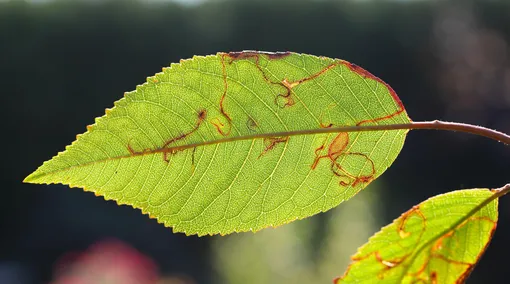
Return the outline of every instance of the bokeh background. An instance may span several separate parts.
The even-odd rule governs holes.
[[[275,229],[218,237],[186,237],[172,232],[132,208],[105,201],[89,193],[59,185],[50,186],[22,184],[23,178],[74,140],[81,132],[126,92],[171,63],[193,56],[240,50],[293,51],[346,59],[364,67],[390,84],[397,91],[414,121],[440,119],[478,124],[510,133],[510,1],[404,1],[267,0],[263,1],[228,0],[134,1],[13,1],[0,0],[0,104],[1,127],[0,262],[0,283],[179,283],[327,283],[344,272],[350,256],[368,237],[412,206],[433,195],[463,188],[499,187],[510,181],[510,148],[490,140],[469,135],[434,131],[412,131],[398,159],[383,176],[350,201],[326,213]],[[504,283],[508,276],[508,258],[510,251],[510,197],[501,199],[499,225],[491,245],[467,283]]]

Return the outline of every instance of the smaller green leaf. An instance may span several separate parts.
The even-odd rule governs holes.
[[[462,283],[467,278],[489,243],[496,228],[498,215],[498,198],[488,202],[493,195],[499,193],[486,189],[473,189],[456,191],[433,197],[412,208],[397,219],[370,238],[369,242],[362,246],[352,258],[353,262],[342,277],[337,279],[336,283]]]

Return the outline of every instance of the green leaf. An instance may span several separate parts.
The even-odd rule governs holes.
[[[405,123],[410,122],[402,104],[393,90],[382,81],[356,65],[340,60],[301,54],[246,51],[226,53],[184,60],[149,78],[146,83],[129,92],[81,135],[69,146],[26,178],[25,183],[61,183],[91,191],[96,194],[140,209],[175,231],[201,235],[256,230],[271,226],[277,226],[327,210],[350,198],[383,173],[392,163],[402,148],[407,130],[325,133],[333,127]]]
[[[498,217],[498,204],[497,191],[491,191],[487,189],[473,189],[456,191],[433,197],[412,208],[397,219],[370,238],[369,242],[362,246],[352,258],[354,262],[349,267],[344,276],[336,280],[336,283],[463,283],[470,273],[488,245],[496,228]]]

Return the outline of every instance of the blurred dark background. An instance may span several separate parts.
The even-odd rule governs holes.
[[[81,132],[126,92],[171,63],[193,56],[240,50],[293,51],[344,59],[362,66],[389,83],[398,93],[413,121],[439,119],[478,124],[510,133],[510,1],[313,1],[309,0],[265,1],[193,1],[183,4],[161,1],[0,1],[0,75],[2,146],[0,214],[0,283],[58,283],[70,268],[81,271],[98,271],[83,258],[93,259],[98,247],[104,247],[123,257],[98,260],[103,268],[115,262],[132,260],[125,271],[142,270],[138,279],[158,278],[160,283],[327,283],[344,272],[349,256],[381,226],[390,222],[412,206],[433,195],[463,188],[500,187],[510,181],[510,148],[490,140],[463,134],[432,131],[411,131],[402,152],[392,167],[377,181],[352,200],[327,213],[279,228],[225,237],[186,237],[172,232],[132,208],[105,201],[89,193],[59,185],[40,185],[22,184],[23,178],[74,140]],[[510,230],[510,198],[501,199],[498,229],[491,245],[467,283],[503,283],[507,276]]]

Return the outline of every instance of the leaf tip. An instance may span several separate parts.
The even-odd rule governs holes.
[[[35,178],[34,177],[36,172],[34,172],[30,174],[24,178],[22,182],[24,183],[35,183],[34,180],[35,182]]]
[[[41,173],[39,169],[36,170],[24,178],[22,182],[25,183],[38,184],[42,184],[47,183],[40,179],[44,176],[44,173]]]

